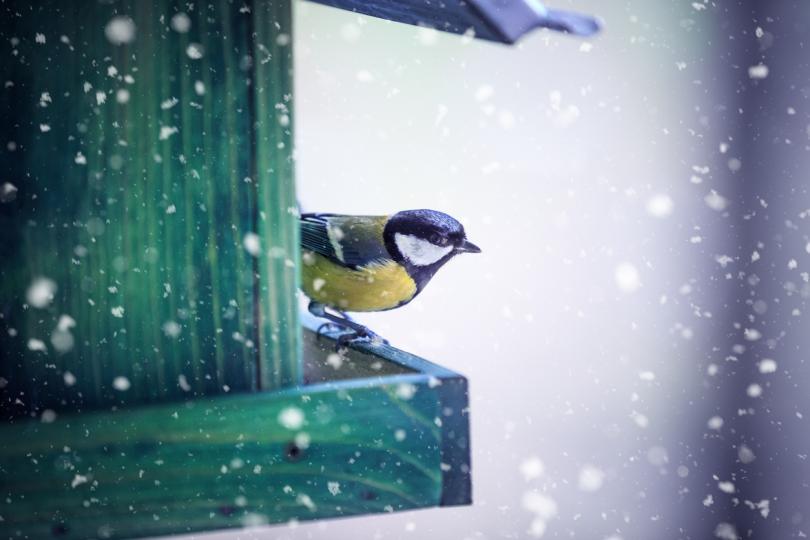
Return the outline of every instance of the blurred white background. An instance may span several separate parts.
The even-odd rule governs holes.
[[[724,470],[699,448],[702,440],[720,435],[706,423],[713,416],[711,364],[724,356],[713,343],[727,292],[722,268],[724,213],[735,147],[714,121],[732,90],[711,75],[721,56],[703,57],[713,38],[705,29],[710,15],[688,3],[559,1],[556,6],[597,14],[605,23],[605,32],[588,41],[539,30],[512,48],[369,18],[304,2],[296,3],[296,118],[299,197],[307,211],[379,214],[424,207],[445,211],[461,220],[484,253],[457,258],[440,272],[421,295],[403,310],[358,317],[397,346],[465,374],[470,381],[474,505],[205,535],[209,538],[448,539],[527,538],[533,537],[606,539],[707,537],[725,517],[729,496],[716,488]]]

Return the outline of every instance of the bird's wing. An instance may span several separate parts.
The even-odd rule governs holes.
[[[388,216],[353,216],[333,214],[303,214],[300,219],[301,227],[301,245],[303,249],[315,252],[332,260],[354,268],[383,263],[392,259],[385,247],[383,236],[383,232]]]

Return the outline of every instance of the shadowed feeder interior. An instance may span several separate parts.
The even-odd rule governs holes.
[[[279,388],[300,382],[296,299],[298,243],[292,161],[290,4],[286,2],[233,3],[224,1],[206,3],[185,14],[186,4],[141,2],[85,3],[42,2],[15,6],[21,15],[4,14],[2,49],[8,82],[2,96],[6,135],[17,147],[4,153],[2,177],[15,180],[16,200],[2,205],[2,293],[4,327],[1,338],[4,415],[31,414],[47,408],[72,410],[127,403],[143,403],[191,396]]]

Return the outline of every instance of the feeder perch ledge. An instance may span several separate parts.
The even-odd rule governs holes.
[[[0,489],[11,502],[0,507],[1,538],[130,538],[395,511],[471,503],[467,382],[463,376],[386,345],[356,344],[344,358],[333,355],[336,334],[318,338],[310,328],[304,331],[304,385],[272,392],[210,397],[110,411],[60,414],[49,423],[24,419],[0,424]]]

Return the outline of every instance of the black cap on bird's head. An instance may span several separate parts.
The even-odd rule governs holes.
[[[467,240],[463,226],[451,216],[434,210],[421,209],[401,211],[395,214],[388,220],[383,233],[386,247],[394,260],[415,272],[431,276],[440,266],[459,253],[480,253],[480,249],[474,244]]]

